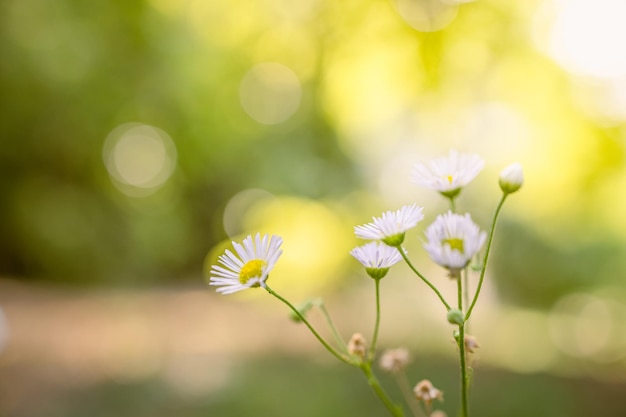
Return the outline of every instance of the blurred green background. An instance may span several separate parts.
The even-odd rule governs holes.
[[[0,231],[0,414],[8,416],[237,416],[254,414],[281,416],[379,416],[385,413],[356,371],[331,361],[305,330],[288,321],[284,308],[259,290],[222,298],[206,287],[204,270],[231,241],[257,231],[282,235],[284,254],[272,275],[273,287],[295,302],[322,294],[346,339],[356,330],[368,335],[373,321],[373,285],[347,253],[357,243],[351,228],[386,210],[414,202],[425,207],[426,220],[409,236],[408,249],[418,266],[452,298],[454,289],[442,270],[431,265],[420,246],[421,232],[447,205],[435,192],[410,184],[411,166],[457,149],[482,155],[486,168],[460,196],[459,204],[486,230],[498,199],[497,173],[515,160],[525,166],[526,184],[506,203],[496,235],[487,284],[471,326],[481,344],[471,405],[480,416],[626,416],[626,235],[626,55],[624,49],[626,5],[619,0],[387,0],[230,0],[131,0],[127,1],[11,0],[0,3]],[[383,283],[383,347],[407,345],[415,358],[408,372],[413,382],[427,377],[446,393],[442,409],[455,416],[458,389],[451,330],[432,295],[415,281],[406,266],[397,266]]]

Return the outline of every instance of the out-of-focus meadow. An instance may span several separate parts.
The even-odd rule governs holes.
[[[373,284],[347,252],[358,243],[351,229],[383,211],[414,202],[425,207],[426,220],[407,235],[407,247],[415,263],[452,299],[455,290],[442,269],[433,266],[420,246],[423,228],[448,207],[440,196],[409,182],[411,166],[456,149],[481,155],[487,166],[457,202],[486,230],[500,194],[496,179],[502,167],[518,160],[525,169],[525,187],[508,199],[498,226],[486,284],[470,329],[480,342],[472,392],[472,408],[478,416],[625,416],[626,412],[626,56],[626,3],[619,0],[446,0],[137,0],[113,2],[23,0],[0,2],[0,231],[0,414],[4,416],[383,416],[385,411],[355,370],[333,361],[304,328],[288,320],[288,311],[261,289],[223,297],[207,286],[205,269],[230,242],[257,231],[282,235],[284,253],[271,276],[272,287],[296,303],[322,295],[345,338],[357,330],[369,336],[374,318]],[[381,347],[408,346],[414,357],[409,373],[413,383],[428,377],[446,394],[441,408],[454,416],[459,392],[452,331],[435,296],[400,264],[382,282]],[[322,328],[324,319],[313,314],[312,321]]]

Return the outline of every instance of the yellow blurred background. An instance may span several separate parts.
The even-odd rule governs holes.
[[[486,168],[462,194],[457,205],[486,229],[500,194],[496,180],[502,167],[519,160],[525,171],[525,187],[508,199],[497,229],[485,287],[470,329],[480,342],[471,407],[480,416],[626,416],[626,246],[626,102],[626,3],[620,0],[338,0],[134,0],[122,2],[80,2],[68,0],[25,0],[0,3],[0,172],[0,228],[0,416],[272,416],[379,415],[386,413],[355,371],[333,361],[303,327],[289,321],[286,309],[260,289],[223,298],[206,285],[206,269],[231,242],[256,231],[282,235],[284,253],[271,276],[272,287],[295,303],[322,295],[345,338],[358,331],[368,335],[374,320],[374,285],[348,253],[358,243],[351,229],[381,213],[414,202],[425,207],[425,221],[407,235],[407,246],[414,263],[452,299],[455,290],[442,269],[432,265],[421,247],[423,229],[448,206],[436,193],[410,183],[411,166],[457,149],[483,156]],[[444,411],[454,416],[458,393],[452,332],[435,297],[400,264],[383,281],[381,347],[409,346],[414,358],[409,373],[414,382],[427,377],[445,392]],[[312,321],[323,329],[324,319],[313,313]]]

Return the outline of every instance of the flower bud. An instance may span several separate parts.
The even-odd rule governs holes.
[[[351,338],[348,344],[347,349],[350,354],[358,357],[363,360],[365,359],[367,351],[367,347],[365,339],[360,333],[355,333]]]
[[[438,389],[434,387],[430,381],[425,379],[419,382],[415,387],[413,391],[415,396],[418,401],[423,401],[427,406],[431,405],[433,400],[437,399],[441,401],[443,400],[443,393]]]
[[[458,345],[458,343],[460,339],[460,333],[458,329],[455,329],[453,332],[453,342],[456,342]]]
[[[315,298],[308,300],[304,303],[296,307],[296,308],[300,315],[293,311],[290,314],[290,318],[297,323],[302,321],[301,316],[306,318],[307,313],[313,308],[323,306],[324,302],[323,298]]]
[[[513,193],[519,189],[522,185],[524,180],[524,176],[523,171],[521,164],[516,162],[508,166],[502,170],[499,179],[499,183],[500,187],[505,194]]]
[[[449,309],[447,313],[447,319],[449,323],[453,324],[462,325],[464,322],[464,317],[463,312],[457,309]]]
[[[465,335],[464,338],[465,347],[465,351],[469,353],[474,353],[475,349],[480,347],[477,340],[474,336],[469,335]]]

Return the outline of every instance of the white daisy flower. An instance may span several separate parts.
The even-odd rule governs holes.
[[[375,279],[381,279],[386,275],[390,267],[399,262],[402,258],[398,249],[378,242],[371,242],[367,244],[353,249],[350,254],[360,262],[365,268],[368,274]]]
[[[484,165],[483,161],[478,155],[458,153],[456,150],[450,150],[448,157],[441,157],[433,160],[427,165],[420,163],[414,165],[411,178],[414,183],[433,189],[450,198],[455,197],[463,187],[473,180],[482,169]]]
[[[282,253],[280,249],[282,238],[274,235],[269,238],[267,234],[262,237],[257,233],[254,238],[250,235],[245,238],[242,244],[232,242],[236,255],[228,249],[217,260],[223,266],[213,265],[211,268],[209,285],[219,286],[216,291],[223,294],[229,294],[253,287],[265,287],[265,281]]]
[[[405,206],[394,212],[390,211],[384,212],[381,218],[373,217],[373,223],[369,223],[361,226],[355,226],[354,230],[357,237],[362,239],[379,240],[390,246],[398,246],[403,242],[405,232],[414,227],[424,218],[422,211],[424,208],[414,204]]]
[[[485,232],[481,232],[479,228],[472,220],[469,214],[462,215],[449,212],[438,216],[434,222],[426,229],[425,234],[428,241],[424,245],[424,247],[433,261],[442,266],[449,269],[452,276],[456,276],[459,270],[467,266],[472,257],[478,253],[484,244],[487,236]]]

